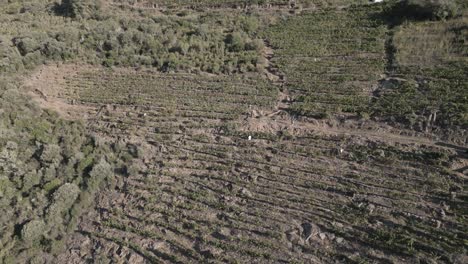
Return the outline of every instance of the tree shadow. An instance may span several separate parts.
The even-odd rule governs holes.
[[[419,3],[413,3],[410,1],[393,1],[384,3],[383,11],[378,14],[374,14],[373,18],[381,21],[391,27],[395,27],[407,22],[430,21],[443,20],[456,17],[460,14],[455,4],[451,5],[437,2],[428,2],[427,4]]]
[[[69,6],[65,3],[61,2],[62,3],[57,2],[52,5],[51,9],[54,14],[55,15],[57,16],[70,17],[70,10]]]

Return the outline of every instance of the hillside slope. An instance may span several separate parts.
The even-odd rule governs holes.
[[[467,130],[467,7],[461,3],[459,16],[444,21],[415,18],[395,19],[400,3],[369,4],[364,1],[95,1],[24,0],[0,4],[0,263],[282,263],[465,263],[467,259]]]

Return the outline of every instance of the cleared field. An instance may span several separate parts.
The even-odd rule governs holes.
[[[360,137],[312,129],[293,134],[286,130],[268,131],[242,126],[244,120],[254,122],[267,117],[272,126],[283,117],[269,114],[276,111],[277,88],[259,77],[227,77],[163,74],[141,71],[88,69],[79,66],[76,73],[56,67],[50,75],[44,69],[37,79],[47,88],[43,91],[50,105],[54,101],[69,102],[88,111],[88,128],[106,138],[118,139],[115,148],[124,143],[130,143],[135,147],[127,165],[116,169],[125,176],[117,177],[113,187],[103,191],[97,197],[96,210],[85,214],[71,243],[83,243],[78,254],[72,252],[59,255],[56,259],[82,261],[87,258],[138,263],[170,262],[174,263],[203,262],[221,263],[322,262],[334,259],[350,262],[402,262],[438,258],[447,262],[455,261],[461,255],[466,223],[459,218],[463,215],[463,200],[467,195],[460,175],[448,169],[457,156],[455,151],[423,142],[392,141],[387,134],[376,140],[364,140]]]

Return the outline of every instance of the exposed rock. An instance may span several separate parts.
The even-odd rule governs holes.
[[[306,242],[311,239],[311,237],[316,235],[320,233],[320,230],[318,226],[314,224],[310,223],[304,223],[302,224],[301,225],[301,233],[302,237]]]
[[[244,196],[248,197],[252,197],[252,193],[247,189],[245,188],[241,188],[240,193],[241,194]]]
[[[325,233],[320,233],[319,236],[321,240],[323,240],[327,237]]]

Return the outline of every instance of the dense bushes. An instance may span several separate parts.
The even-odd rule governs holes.
[[[103,181],[112,182],[114,174],[114,166],[124,166],[120,159],[128,151],[125,145],[118,151],[114,151],[106,144],[101,144],[94,138],[86,135],[83,124],[60,120],[56,114],[39,109],[31,104],[14,88],[8,89],[7,83],[1,83],[0,96],[0,153],[0,207],[2,211],[0,222],[5,224],[0,237],[0,246],[10,248],[6,257],[0,254],[0,262],[9,263],[8,255],[15,256],[14,261],[24,263],[32,256],[38,257],[38,252],[49,253],[58,249],[67,232],[73,230],[79,216],[84,208],[89,208]]]
[[[21,236],[22,240],[29,243],[33,242],[33,243],[40,239],[44,232],[45,228],[45,224],[43,220],[33,220],[23,225],[21,232]]]
[[[83,124],[79,122],[61,120],[56,113],[41,109],[20,93],[15,84],[20,83],[15,74],[2,74],[0,80],[0,202],[2,230],[0,234],[0,263],[28,263],[29,258],[41,259],[44,254],[53,254],[60,251],[67,233],[75,229],[79,217],[83,211],[91,206],[96,193],[104,183],[112,184],[117,166],[123,168],[131,161],[131,153],[135,152],[135,147],[124,144],[118,149],[113,148],[108,144],[100,142],[97,138],[87,135]]]
[[[54,192],[53,197],[53,201],[47,210],[47,218],[46,218],[49,223],[58,223],[63,219],[62,214],[70,209],[73,204],[78,197],[80,190],[77,185],[70,183],[66,183],[61,186]]]
[[[52,252],[60,245],[65,236],[67,230],[74,229],[73,225],[80,212],[75,209],[83,206],[84,195],[93,197],[98,188],[90,190],[88,186],[97,185],[106,176],[110,181],[114,173],[111,165],[102,160],[108,159],[114,161],[118,160],[104,144],[98,145],[92,137],[86,135],[83,125],[78,122],[61,120],[54,112],[41,110],[19,92],[15,84],[20,82],[13,74],[5,75],[1,73],[0,79],[0,203],[2,230],[0,237],[0,248],[9,250],[0,250],[0,263],[26,263],[31,256],[38,257],[39,252]]]
[[[105,26],[97,27],[84,37],[83,45],[90,50],[98,50],[97,56],[103,60],[104,65],[111,66],[146,66],[155,67],[163,71],[184,71],[193,72],[202,71],[214,73],[223,73],[227,74],[244,71],[255,71],[263,44],[262,40],[254,39],[241,28],[251,31],[255,26],[247,26],[243,24],[231,25],[233,33],[225,33],[226,29],[213,23],[214,21],[201,18],[197,21],[187,21],[186,19],[164,20],[160,18],[156,19],[145,19],[138,24],[123,18],[116,24],[109,19]],[[223,23],[233,23],[230,19],[224,18]]]
[[[155,16],[150,12],[140,12],[131,18],[120,15],[104,16],[99,12],[99,17],[86,15],[92,10],[100,10],[96,7],[90,7],[88,1],[63,1],[59,10],[69,10],[67,14],[78,12],[85,15],[72,15],[73,19],[57,20],[58,25],[40,24],[44,16],[50,16],[50,13],[18,14],[21,19],[9,22],[18,32],[8,30],[12,35],[6,34],[0,40],[0,54],[4,55],[0,60],[0,69],[14,71],[24,68],[30,69],[49,60],[67,61],[74,59],[107,66],[155,67],[162,71],[207,72],[225,74],[262,70],[261,53],[264,41],[253,36],[260,26],[260,21],[254,16],[231,14],[204,14],[177,16],[171,14]]]
[[[7,53],[3,59],[5,63],[0,64],[0,70],[7,71],[16,71],[24,68],[31,69],[38,65],[43,63],[47,60],[66,60],[76,56],[77,49],[74,49],[75,45],[70,45],[70,41],[78,41],[78,38],[72,39],[72,35],[65,36],[60,32],[47,34],[47,33],[32,32],[26,35],[14,37],[11,41],[12,45],[5,43],[0,48],[0,52]],[[7,62],[14,62],[14,64],[10,64]],[[14,52],[15,48],[18,52]]]

